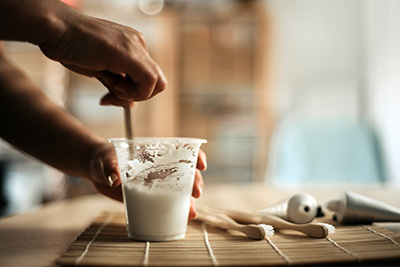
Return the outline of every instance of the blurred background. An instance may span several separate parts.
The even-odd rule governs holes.
[[[162,68],[169,81],[168,89],[156,98],[136,105],[133,111],[134,131],[136,136],[177,136],[206,138],[208,142],[203,148],[208,156],[208,169],[203,174],[206,183],[242,183],[261,182],[268,186],[276,185],[289,186],[345,184],[400,185],[400,125],[398,117],[400,113],[400,2],[393,0],[296,0],[220,0],[216,1],[194,0],[79,0],[66,2],[90,15],[110,20],[133,27],[144,34],[149,52]],[[107,138],[124,136],[122,108],[98,106],[99,100],[106,90],[97,80],[77,75],[44,57],[37,47],[25,43],[5,42],[6,53],[18,64],[55,100],[92,130]],[[77,177],[69,177],[18,152],[2,141],[0,148],[1,205],[2,215],[29,210],[42,203],[59,199],[94,193],[91,186]]]

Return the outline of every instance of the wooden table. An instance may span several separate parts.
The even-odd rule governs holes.
[[[0,266],[55,266],[55,261],[95,218],[105,211],[123,211],[123,205],[100,195],[92,195],[83,197],[55,202],[42,206],[31,212],[8,217],[0,219]],[[197,205],[207,205],[215,207],[234,207],[238,209],[247,209],[254,210],[262,208],[294,193],[303,192],[313,195],[321,204],[325,199],[338,196],[343,191],[344,187],[332,187],[285,189],[257,184],[208,184],[204,190],[202,198],[197,201]],[[399,187],[367,186],[369,187],[345,187],[351,190],[383,201],[398,207],[400,202]],[[390,230],[400,232],[399,223],[384,224]]]

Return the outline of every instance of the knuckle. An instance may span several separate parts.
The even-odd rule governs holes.
[[[168,83],[168,81],[164,79],[160,79],[158,83],[158,89],[161,93],[162,92],[165,90],[166,90]]]
[[[158,79],[158,75],[154,72],[153,71],[149,71],[148,73],[148,77],[149,81],[153,82],[154,84],[156,83]]]
[[[128,53],[131,53],[133,49],[134,50],[141,46],[145,47],[145,41],[144,36],[140,32],[134,31],[129,31],[121,30],[118,36],[117,37],[119,45],[124,51],[128,51]]]
[[[146,46],[145,38],[143,34],[140,32],[133,29],[130,31],[124,32],[125,36],[128,40],[134,44],[137,44],[135,45],[136,47],[138,43],[139,44],[144,47]]]
[[[141,93],[144,98],[146,98],[146,99],[151,97],[156,86],[158,77],[157,76],[154,72],[148,72],[146,75],[146,84],[148,84],[148,85]]]
[[[151,98],[156,90],[156,86],[158,86],[158,75],[155,73],[151,71],[147,71],[143,76],[144,77],[143,84],[140,91],[139,92],[141,99],[143,100]]]
[[[144,46],[146,46],[145,38],[143,34],[140,32],[136,31],[135,35],[134,35],[137,41],[143,45]]]

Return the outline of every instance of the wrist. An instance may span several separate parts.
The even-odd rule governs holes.
[[[0,25],[2,25],[0,32],[0,39],[4,40],[28,42],[37,45],[47,41],[50,38],[54,38],[54,35],[61,35],[65,31],[64,18],[71,12],[71,8],[58,0],[0,0]]]
[[[37,2],[37,12],[32,16],[31,21],[31,32],[30,39],[26,41],[39,46],[49,41],[50,39],[59,38],[65,33],[67,27],[65,23],[66,19],[72,12],[72,8],[62,2],[58,0],[41,0]]]

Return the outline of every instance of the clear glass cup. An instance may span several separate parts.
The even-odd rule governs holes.
[[[190,203],[198,155],[201,144],[206,143],[205,139],[189,138],[134,138],[133,140],[119,139],[109,139],[116,149],[121,176],[125,207],[128,234],[129,238],[142,241],[169,241],[181,239],[186,233]]]

